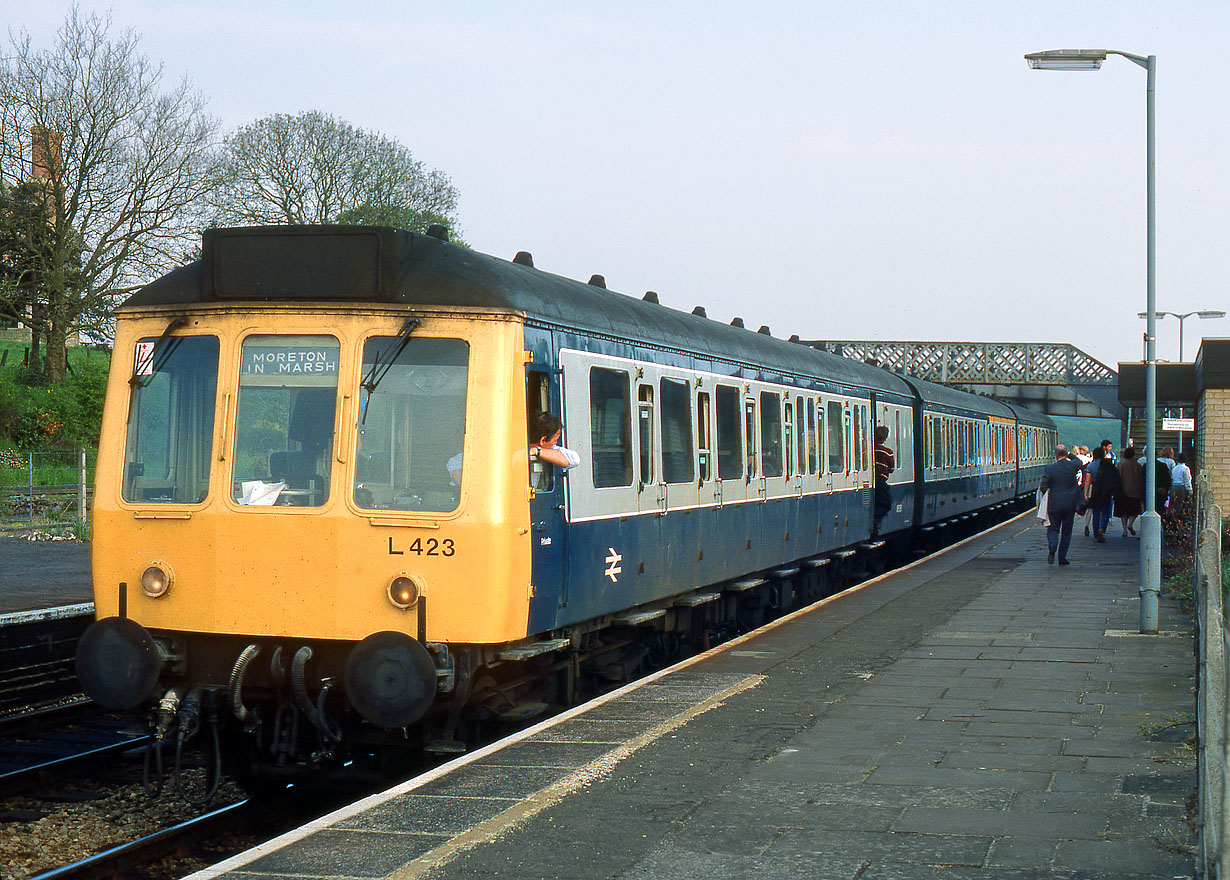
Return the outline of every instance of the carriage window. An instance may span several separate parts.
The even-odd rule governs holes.
[[[323,336],[269,336],[249,336],[243,343],[240,362],[233,461],[232,499],[243,506],[322,506],[328,499],[336,416],[339,344],[335,338]]]
[[[756,402],[752,399],[745,399],[744,404],[744,424],[746,449],[747,471],[746,475],[749,480],[758,475],[758,453],[756,439]]]
[[[738,479],[744,475],[744,463],[740,408],[740,394],[738,389],[732,386],[718,385],[716,391],[716,402],[718,469],[718,479]]]
[[[368,339],[364,346],[361,379],[366,385],[359,390],[357,447],[355,461],[354,503],[361,508],[418,511],[450,511],[458,506],[462,484],[469,346],[463,340],[413,337],[407,340],[381,336]],[[371,391],[370,384],[387,365],[388,370]]]
[[[810,401],[806,400],[802,397],[796,397],[795,404],[797,431],[797,469],[800,474],[808,473],[807,464],[807,454],[808,438],[810,434],[814,433],[814,415],[811,411]]]
[[[842,405],[839,401],[831,401],[827,404],[828,412],[828,429],[829,471],[835,474],[844,472],[845,468]]]
[[[854,408],[854,422],[853,429],[854,457],[852,466],[854,470],[867,470],[865,435],[867,412],[868,407],[857,405]]]
[[[808,467],[809,474],[824,473],[824,457],[823,453],[825,432],[824,427],[825,421],[824,404],[822,400],[817,400],[808,409],[808,430],[809,434]]]
[[[760,392],[760,414],[763,472],[766,477],[781,477],[783,472],[782,459],[782,422],[781,399],[779,394],[770,392]]]
[[[540,371],[529,371],[527,375],[527,426],[533,426],[537,417],[544,412],[550,412],[550,386],[548,374]],[[529,464],[530,470],[530,485],[537,492],[548,493],[555,490],[554,472],[557,468],[541,461],[531,460]]]
[[[692,439],[689,384],[685,381],[668,379],[663,379],[660,384],[662,448],[662,477],[665,483],[691,482],[694,478],[693,447]]]
[[[654,420],[653,386],[649,385],[639,385],[638,390],[638,430],[639,452],[639,478],[641,483],[646,485],[654,483],[653,458]]]
[[[628,372],[594,367],[590,371],[590,406],[593,485],[597,488],[629,486],[632,482],[631,420]]]
[[[122,493],[125,502],[194,504],[206,499],[210,474],[217,380],[219,343],[216,337],[168,337],[159,345],[155,337],[137,342],[126,445]]]
[[[794,407],[787,396],[784,406],[785,459],[786,478],[794,477],[795,471],[794,419]]]
[[[710,461],[712,447],[710,429],[710,396],[708,392],[700,392],[697,396],[697,432],[699,471],[699,478],[701,482],[709,480],[711,475]]]

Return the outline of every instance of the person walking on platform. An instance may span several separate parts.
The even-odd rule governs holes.
[[[1114,501],[1115,512],[1121,520],[1123,527],[1123,536],[1135,535],[1134,522],[1143,510],[1144,482],[1144,470],[1135,458],[1135,450],[1129,446],[1123,450],[1122,459],[1118,467],[1121,485],[1121,491]]]
[[[1186,462],[1186,454],[1180,452],[1176,458],[1176,463],[1172,471],[1172,484],[1169,496],[1169,513],[1174,517],[1180,517],[1183,513],[1191,496],[1193,487],[1191,471]]]
[[[1166,457],[1156,458],[1146,466],[1153,466],[1155,470],[1155,505],[1154,509],[1160,516],[1166,512],[1168,498],[1173,481],[1172,474],[1173,465],[1168,463]]]
[[[891,509],[891,489],[888,482],[889,475],[895,468],[895,459],[893,451],[886,444],[889,434],[889,427],[879,424],[875,429],[874,436],[875,442],[873,447],[875,479],[872,538],[877,539],[881,522]]]
[[[1082,487],[1083,495],[1081,504],[1077,508],[1076,517],[1083,519],[1085,537],[1091,535],[1090,525],[1092,518],[1092,514],[1087,502],[1089,485],[1092,478],[1087,469],[1093,459],[1088,446],[1073,446],[1073,454],[1081,464],[1086,469],[1082,475]]]
[[[1100,543],[1105,543],[1105,532],[1110,520],[1112,503],[1115,496],[1121,494],[1122,482],[1115,463],[1103,454],[1100,464],[1097,468],[1090,491],[1089,504],[1093,511],[1093,522],[1094,540]],[[1095,457],[1101,451],[1095,449]]]
[[[1055,564],[1057,554],[1060,565],[1068,565],[1067,553],[1070,545],[1074,515],[1082,499],[1081,482],[1082,465],[1078,459],[1069,458],[1065,445],[1059,444],[1055,450],[1056,460],[1046,467],[1040,488],[1048,493],[1048,564]]]

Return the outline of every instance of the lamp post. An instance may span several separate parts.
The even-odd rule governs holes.
[[[1175,317],[1180,321],[1179,340],[1179,362],[1183,363],[1183,321],[1189,317],[1196,316],[1202,319],[1213,319],[1225,317],[1227,312],[1220,310],[1198,310],[1180,314],[1167,311],[1155,311],[1156,318],[1160,319],[1167,315]],[[1149,313],[1141,312],[1138,317],[1147,318]]]
[[[1147,420],[1144,513],[1141,519],[1140,588],[1140,632],[1156,634],[1158,629],[1161,571],[1161,520],[1156,508],[1156,467],[1150,463],[1156,456],[1156,322],[1155,253],[1155,157],[1154,110],[1156,55],[1142,56],[1116,50],[1098,49],[1058,49],[1026,54],[1025,59],[1031,68],[1046,70],[1097,70],[1109,54],[1124,57],[1147,70],[1146,101],[1147,278],[1146,335],[1146,416]]]

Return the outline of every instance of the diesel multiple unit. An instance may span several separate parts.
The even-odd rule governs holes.
[[[82,640],[76,662],[87,694],[110,708],[153,706],[161,739],[180,726],[210,725],[235,772],[247,777],[361,764],[395,742],[448,751],[471,719],[523,717],[573,695],[578,683],[719,638],[779,609],[821,598],[854,572],[919,546],[938,528],[1033,494],[1056,439],[1050,419],[1003,403],[909,378],[749,330],[606,290],[599,276],[584,284],[539,271],[524,253],[510,263],[450,244],[440,237],[377,227],[261,227],[206,231],[201,258],[149,284],[120,307],[97,469],[92,550],[97,621]],[[565,472],[532,456],[527,426],[541,410],[556,413],[581,464]],[[874,436],[882,425],[895,456],[889,508],[873,539]]]

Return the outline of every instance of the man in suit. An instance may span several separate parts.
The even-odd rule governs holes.
[[[1060,565],[1068,565],[1067,552],[1070,544],[1074,515],[1083,498],[1080,482],[1082,466],[1077,458],[1069,458],[1065,445],[1059,444],[1055,450],[1056,460],[1046,467],[1040,488],[1048,493],[1048,564],[1055,564],[1057,552]]]

